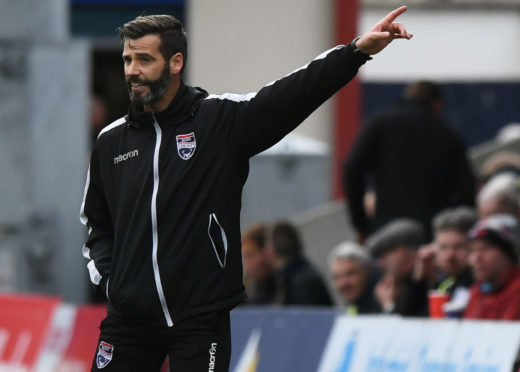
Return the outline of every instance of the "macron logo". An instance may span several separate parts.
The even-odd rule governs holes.
[[[137,150],[133,150],[121,155],[119,155],[114,158],[114,164],[116,165],[121,162],[124,161],[129,160],[127,159],[132,158],[138,156],[139,154],[138,150],[136,149]]]
[[[211,346],[209,350],[209,361],[208,372],[214,372],[215,368],[217,343],[211,343]]]

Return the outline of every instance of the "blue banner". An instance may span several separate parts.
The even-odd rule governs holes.
[[[252,308],[240,308],[231,312],[232,335],[232,355],[230,371],[237,372],[253,371],[258,372],[285,372],[289,371],[308,372],[316,372],[333,325],[338,312],[333,310],[292,309]]]

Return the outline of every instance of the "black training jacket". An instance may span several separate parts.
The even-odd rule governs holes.
[[[242,189],[248,174],[250,157],[272,146],[298,125],[320,105],[356,75],[358,68],[370,58],[349,45],[336,47],[322,54],[307,65],[253,93],[242,95],[231,94],[209,95],[203,90],[183,85],[166,111],[151,113],[138,113],[132,107],[128,115],[107,126],[100,134],[93,148],[81,211],[81,222],[87,226],[89,235],[83,250],[92,283],[105,291],[109,304],[108,311],[133,323],[170,326],[196,314],[221,309],[231,309],[245,298],[242,282],[240,215]]]

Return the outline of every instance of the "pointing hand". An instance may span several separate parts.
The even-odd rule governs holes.
[[[384,49],[387,45],[395,39],[405,38],[406,39],[410,39],[414,36],[407,32],[403,24],[394,21],[396,18],[407,10],[407,6],[403,6],[392,11],[376,24],[366,33],[359,38],[356,43],[357,48],[362,52],[366,54],[372,55],[377,53]]]

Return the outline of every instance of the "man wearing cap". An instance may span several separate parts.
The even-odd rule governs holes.
[[[367,247],[372,256],[376,259],[383,273],[382,277],[375,287],[375,297],[384,313],[393,313],[405,316],[426,316],[428,312],[425,287],[414,282],[412,276],[417,250],[420,246],[426,243],[424,229],[420,221],[404,218],[391,221],[375,232],[367,241]]]
[[[520,268],[518,264],[518,254],[517,250],[520,234],[520,228],[518,222],[514,217],[507,215],[494,215],[478,222],[469,234],[470,240],[470,262],[476,282],[471,291],[469,303],[464,314],[464,318],[494,320],[520,320]]]

